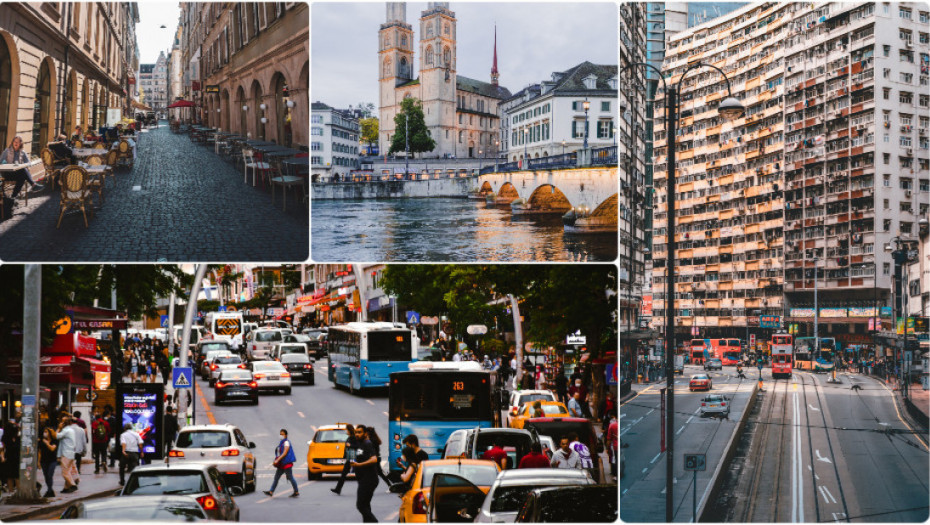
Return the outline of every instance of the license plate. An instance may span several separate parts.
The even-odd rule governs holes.
[[[344,459],[331,459],[329,460],[330,464],[344,464],[346,460]]]
[[[242,392],[232,391],[228,393],[228,395],[233,396],[245,396],[249,394],[246,392]]]
[[[267,379],[272,380],[276,380],[280,379],[280,376],[278,375],[271,375],[267,376]]]
[[[717,404],[711,404],[710,403],[709,408],[718,408],[721,406]]]

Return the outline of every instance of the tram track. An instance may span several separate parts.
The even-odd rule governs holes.
[[[838,462],[829,431],[829,426],[826,417],[826,403],[820,387],[815,376],[807,374],[799,374],[801,380],[805,406],[805,414],[808,430],[809,466],[815,510],[816,521],[849,521],[849,513],[845,493],[838,469]],[[836,483],[837,498],[819,478],[814,467],[819,462],[827,462],[832,465],[833,477]],[[827,446],[827,456],[821,456],[819,449],[814,448],[814,430],[815,425],[823,430]],[[823,513],[827,512],[826,506],[839,504],[843,512],[830,512],[830,518],[821,518],[821,510],[820,497],[825,498]],[[808,378],[813,397],[817,404],[816,410],[812,410],[813,406],[808,399]],[[819,412],[820,416],[814,415],[812,420],[811,411]]]
[[[776,412],[775,408],[778,404],[778,382],[772,389],[772,398],[768,405],[768,410],[762,420],[756,448],[756,457],[761,458],[766,457],[766,461],[758,461],[752,476],[746,510],[739,521],[748,522],[778,521],[781,473],[783,466],[783,445],[786,430],[788,426],[786,418],[787,414],[788,381],[785,381],[781,399],[781,412],[780,417],[776,419]],[[757,508],[757,503],[761,501],[760,491],[767,477],[763,475],[768,465],[774,465],[774,483],[770,485],[772,492],[769,501],[774,504],[770,516]],[[769,447],[769,437],[774,426],[778,427],[772,462],[767,461],[767,454]]]

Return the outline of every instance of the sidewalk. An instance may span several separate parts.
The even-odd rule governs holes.
[[[57,495],[52,498],[47,498],[45,503],[26,505],[10,505],[5,503],[11,494],[5,492],[3,499],[0,503],[0,521],[14,521],[30,519],[41,517],[48,518],[50,513],[54,519],[72,503],[86,498],[109,495],[115,492],[119,487],[118,462],[106,473],[94,474],[94,465],[92,460],[88,463],[86,457],[81,469],[79,489],[73,493],[62,494],[61,490],[65,484],[60,472],[60,468],[56,468],[53,489]],[[40,495],[45,492],[44,477],[40,473],[38,481],[43,485]]]
[[[908,400],[904,399],[903,392],[894,381],[885,385],[893,392],[896,404],[900,410],[911,422],[923,427],[926,431],[930,418],[930,391],[923,390],[920,383],[910,383],[908,386]],[[858,375],[862,377],[868,377],[879,382],[884,383],[884,379],[878,375],[860,374],[851,369],[847,373],[850,375]]]

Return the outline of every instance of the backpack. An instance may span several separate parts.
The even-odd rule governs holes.
[[[94,421],[93,426],[93,437],[94,442],[101,443],[105,443],[107,436],[107,431],[103,421]]]

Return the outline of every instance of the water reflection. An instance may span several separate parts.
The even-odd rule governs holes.
[[[404,199],[400,200],[326,200],[312,202],[312,257],[314,261],[442,261],[460,262],[481,261],[612,261],[617,257],[617,234],[576,235],[564,233],[559,216],[540,219],[521,217],[513,218],[507,208],[500,208],[465,199]]]

